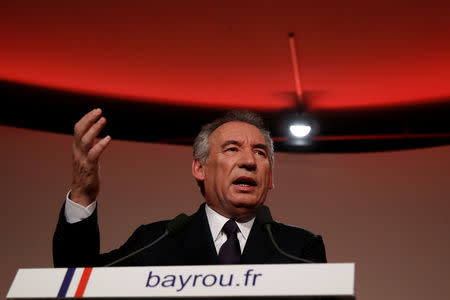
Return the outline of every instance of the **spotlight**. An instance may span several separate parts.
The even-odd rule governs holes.
[[[296,123],[291,125],[290,125],[289,129],[291,134],[295,137],[298,138],[304,138],[308,136],[311,132],[312,127],[311,126],[307,124]]]
[[[318,123],[309,115],[305,113],[296,113],[296,114],[287,119],[287,125],[285,130],[288,130],[288,144],[298,146],[308,146],[312,144],[312,137],[318,133]]]

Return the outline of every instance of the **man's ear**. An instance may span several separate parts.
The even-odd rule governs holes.
[[[205,167],[203,163],[201,162],[196,158],[194,158],[192,164],[192,174],[194,178],[198,181],[204,181],[205,179]]]

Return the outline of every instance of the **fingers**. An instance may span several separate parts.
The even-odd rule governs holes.
[[[102,111],[98,108],[91,111],[85,115],[75,124],[74,128],[74,132],[75,138],[81,139],[81,138],[97,120],[101,115]]]
[[[98,160],[100,156],[106,148],[110,142],[111,141],[111,137],[108,135],[100,140],[90,149],[88,153],[87,158],[89,161],[94,162]]]
[[[106,124],[106,119],[101,116],[102,112],[101,109],[94,109],[81,118],[74,127],[73,154],[73,168],[72,183],[71,187],[72,191],[71,196],[73,201],[85,206],[88,205],[94,201],[99,191],[100,186],[100,182],[98,170],[99,167],[98,162],[99,158],[112,139],[109,136],[99,139],[97,137]]]
[[[98,135],[105,126],[106,124],[106,119],[103,117],[101,117],[102,112],[101,109],[94,109],[81,118],[74,126],[74,143],[76,148],[80,151],[84,153],[88,153],[93,145]]]
[[[106,124],[106,119],[102,116],[98,121],[91,126],[88,130],[81,138],[82,139],[78,141],[80,142],[80,146],[84,149],[82,150],[88,151],[92,146],[96,139],[98,135],[105,126]]]

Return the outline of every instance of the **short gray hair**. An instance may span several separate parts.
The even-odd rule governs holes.
[[[274,157],[274,150],[273,141],[268,130],[265,129],[263,119],[256,113],[245,110],[233,110],[221,117],[203,126],[195,139],[193,150],[193,154],[196,159],[203,163],[206,163],[208,158],[210,145],[209,144],[209,138],[213,131],[222,125],[229,122],[242,122],[250,124],[258,128],[264,137],[266,142],[270,166],[273,167]]]

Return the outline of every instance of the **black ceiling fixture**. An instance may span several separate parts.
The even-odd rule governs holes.
[[[103,134],[109,134],[115,139],[174,144],[190,145],[203,124],[220,116],[227,110],[138,102],[128,99],[107,97],[40,87],[0,80],[0,124],[6,125],[68,134],[72,134],[75,122],[88,111],[100,106],[109,122]],[[266,121],[266,125],[274,138],[276,150],[288,152],[323,152],[327,153],[381,151],[416,148],[450,144],[450,97],[430,100],[428,105],[406,106],[372,109],[358,109],[334,111],[314,111],[314,117],[320,124],[320,134],[313,137],[314,144],[304,147],[300,147],[286,143],[288,138],[283,123],[293,110],[265,112],[259,112]],[[163,99],[154,99],[161,103]]]

